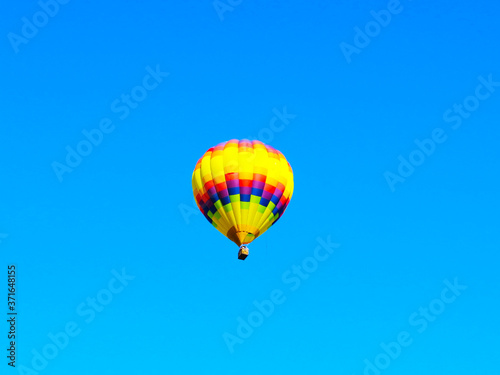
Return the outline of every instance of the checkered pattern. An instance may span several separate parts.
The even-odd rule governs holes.
[[[192,178],[193,192],[197,205],[209,222],[227,237],[239,246],[249,243],[263,233],[282,216],[292,196],[293,190],[293,173],[289,164],[281,152],[259,141],[239,140],[233,139],[211,148],[198,160]]]

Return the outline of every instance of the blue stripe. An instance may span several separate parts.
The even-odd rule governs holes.
[[[276,206],[279,201],[279,199],[276,195],[273,194],[272,198],[271,196],[271,202],[273,202]]]
[[[263,189],[253,188],[252,187],[252,191],[251,194],[255,196],[261,197],[263,193]]]
[[[260,202],[260,206],[261,205],[265,207],[267,207],[270,201],[269,199],[261,198]]]

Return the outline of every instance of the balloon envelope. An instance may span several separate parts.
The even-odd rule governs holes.
[[[233,139],[211,148],[198,160],[192,176],[192,183],[194,196],[199,209],[213,226],[228,238],[239,246],[250,243],[273,225],[284,213],[293,194],[293,172],[288,162],[281,152],[259,141],[239,140]]]

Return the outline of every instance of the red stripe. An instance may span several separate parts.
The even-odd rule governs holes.
[[[253,178],[253,180],[261,182],[265,182],[266,180],[266,176],[261,174],[254,173]]]
[[[239,173],[235,172],[233,172],[225,174],[225,180],[228,181],[232,180],[239,179]]]
[[[253,183],[253,180],[240,179],[240,184],[239,182],[240,187],[252,187]]]
[[[218,184],[216,184],[216,190],[217,192],[221,192],[222,190],[227,189],[227,185],[225,181],[223,182],[222,182]]]
[[[264,187],[264,190],[272,194],[275,190],[275,186],[271,185],[266,183]]]
[[[207,181],[204,185],[205,189],[208,190],[213,187],[214,187],[214,183],[213,180],[211,180]]]

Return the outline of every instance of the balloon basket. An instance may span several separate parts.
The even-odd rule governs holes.
[[[241,246],[238,253],[238,259],[243,260],[247,259],[246,258],[249,254],[248,248],[245,246]]]

